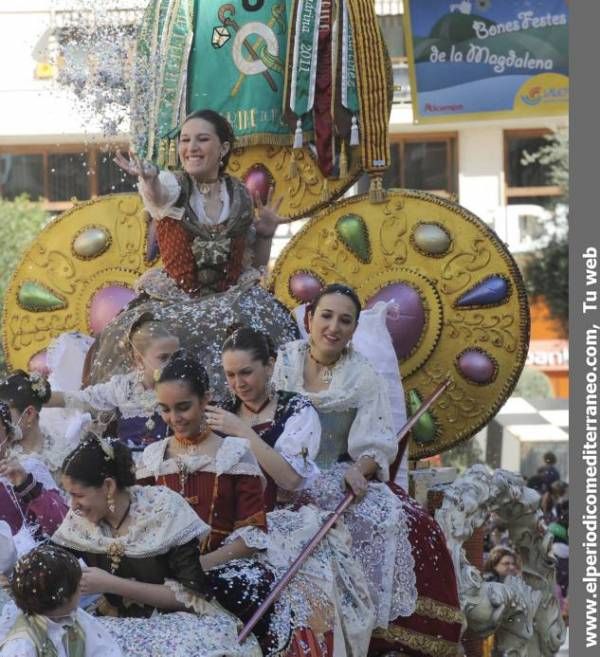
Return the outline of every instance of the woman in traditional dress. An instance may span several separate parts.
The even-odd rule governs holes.
[[[181,172],[161,171],[153,164],[117,155],[115,162],[129,173],[140,177],[139,189],[146,208],[154,222],[164,269],[151,269],[140,280],[137,286],[141,296],[130,304],[136,307],[120,314],[101,335],[92,369],[92,380],[96,382],[108,378],[127,363],[127,354],[117,346],[130,323],[132,314],[147,310],[166,323],[180,338],[182,346],[206,366],[217,397],[225,390],[220,363],[220,348],[227,335],[227,327],[236,324],[249,325],[268,333],[277,345],[297,337],[297,331],[286,310],[260,285],[261,269],[268,262],[271,239],[281,218],[276,214],[277,205],[263,205],[259,197],[252,199],[242,183],[225,172],[234,142],[233,129],[223,117],[209,109],[192,113],[182,124],[179,136],[179,157],[183,167]]]
[[[34,547],[37,541],[52,535],[67,513],[67,507],[52,476],[42,461],[36,455],[22,455],[18,458],[13,455],[11,448],[17,432],[12,422],[11,412],[7,404],[0,402],[0,520],[7,522],[13,535],[18,554],[22,554]]]
[[[318,415],[309,399],[297,393],[273,390],[271,383],[276,351],[269,336],[249,328],[242,327],[235,330],[224,342],[222,359],[226,378],[232,397],[222,408],[215,405],[207,406],[206,415],[209,426],[225,435],[232,435],[246,438],[267,479],[265,501],[268,511],[275,509],[277,491],[295,491],[307,488],[320,472],[314,461],[319,450],[321,429]]]
[[[251,450],[251,445],[240,423],[223,432],[225,438],[218,437],[206,423],[205,411],[209,399],[206,373],[199,363],[177,355],[162,371],[157,387],[157,397],[165,419],[175,433],[171,438],[148,447],[143,454],[141,476],[151,475],[156,483],[163,483],[182,493],[199,515],[211,525],[212,533],[202,546],[201,562],[205,568],[239,557],[250,557],[257,562],[257,574],[263,568],[280,576],[323,521],[321,514],[306,508],[299,512],[271,513],[266,517],[263,493],[264,478]],[[334,601],[340,598],[339,606],[348,612],[338,624],[352,624],[358,629],[369,623],[369,603],[365,585],[359,593],[354,588],[341,602],[336,577],[344,580],[352,577],[347,534],[339,527],[329,539],[327,548],[319,552],[287,589],[276,605],[271,626],[275,629],[272,645],[262,647],[270,652],[283,650],[291,634],[291,643],[286,653],[288,657],[318,657],[332,655],[336,618]],[[267,451],[273,451],[269,472],[281,482],[286,479],[296,487],[303,478],[275,451],[265,445]],[[318,418],[305,400],[295,410],[312,423],[313,447],[318,438]],[[292,422],[280,446],[293,462],[291,443],[301,426]],[[340,635],[341,643],[335,654],[344,655],[344,638]],[[333,567],[330,553],[335,548],[336,561]],[[287,425],[281,418],[276,433]],[[306,441],[297,435],[296,442],[299,446]],[[366,654],[353,649],[350,655]],[[305,436],[310,437],[311,429],[307,428]],[[293,395],[283,395],[289,402]],[[213,416],[219,411],[211,406]],[[287,408],[288,417],[295,414]],[[260,336],[264,348],[265,336]],[[298,462],[305,456],[298,454]],[[341,577],[337,569],[345,571]],[[295,466],[302,472],[302,465]]]
[[[314,459],[319,450],[320,426],[318,416],[310,401],[302,395],[276,390],[271,384],[275,353],[268,336],[248,328],[239,328],[227,339],[223,347],[223,365],[232,397],[225,409],[210,404],[205,412],[210,426],[221,434],[246,437],[268,481],[266,493],[268,536],[266,551],[257,557],[277,566],[279,574],[284,572],[325,520],[327,515],[314,507],[288,504],[312,484],[320,473]],[[350,537],[341,521],[303,566],[300,578],[294,579],[290,590],[285,592],[294,602],[303,598],[308,601],[303,610],[293,609],[304,621],[293,635],[299,646],[311,646],[314,654],[315,637],[332,654],[366,655],[374,620],[374,612],[366,581],[359,565],[350,552]]]
[[[9,405],[12,419],[13,430],[8,450],[9,455],[21,460],[35,457],[36,462],[41,461],[51,473],[57,483],[60,483],[60,467],[65,457],[79,442],[80,423],[76,422],[74,426],[68,426],[67,419],[58,432],[56,427],[53,432],[46,430],[40,422],[40,412],[43,405],[49,401],[51,394],[51,386],[41,375],[17,370],[0,383],[0,400]]]
[[[167,435],[167,428],[157,410],[155,392],[155,373],[163,367],[171,356],[179,348],[179,340],[165,324],[157,321],[148,313],[144,313],[134,319],[126,337],[134,365],[133,369],[125,374],[115,374],[107,382],[89,386],[81,390],[53,391],[45,407],[63,407],[96,414],[104,412],[111,414],[107,424],[115,420],[116,436],[136,454],[144,449],[146,445],[163,438]]]
[[[356,328],[361,306],[356,293],[346,286],[335,284],[324,288],[308,309],[309,340],[288,343],[279,350],[272,382],[279,389],[301,393],[311,399],[320,416],[322,428],[321,448],[315,460],[324,473],[313,485],[305,496],[324,508],[334,508],[340,500],[340,479],[360,498],[343,516],[353,538],[353,550],[365,570],[377,608],[377,628],[371,647],[371,655],[401,649],[409,654],[433,656],[459,642],[461,618],[454,572],[443,534],[436,522],[397,485],[369,482],[375,478],[383,482],[388,481],[390,464],[395,460],[397,448],[385,384],[364,357],[352,350],[350,342]]]
[[[65,487],[71,498],[71,510],[53,537],[53,541],[82,558],[88,566],[83,571],[82,594],[102,594],[97,606],[97,614],[123,617],[118,620],[104,622],[127,654],[142,656],[160,654],[182,657],[186,654],[207,655],[257,654],[257,645],[251,640],[241,648],[237,644],[235,619],[210,600],[216,597],[222,604],[239,608],[258,604],[268,590],[248,580],[241,567],[206,572],[201,564],[199,545],[210,533],[210,529],[174,491],[162,486],[137,486],[131,453],[121,442],[89,435],[67,458],[63,467]],[[200,616],[188,614],[155,615],[155,611],[176,612],[188,608],[196,611]]]

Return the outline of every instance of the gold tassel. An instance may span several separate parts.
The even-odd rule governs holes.
[[[324,178],[321,191],[321,200],[322,202],[326,202],[330,199],[329,188],[328,179]]]
[[[372,174],[371,179],[369,191],[369,199],[371,203],[383,203],[386,199],[386,193],[383,188],[383,184],[381,176],[377,174]]]
[[[346,178],[348,174],[348,160],[345,141],[342,140],[341,145],[339,159],[339,178],[342,179]]]
[[[159,145],[157,160],[158,167],[162,169],[166,168],[167,161],[167,157],[168,139],[161,139]]]
[[[168,169],[176,169],[178,164],[178,158],[176,144],[176,140],[172,139],[169,143],[168,156]]]
[[[291,151],[289,167],[289,177],[293,179],[298,177],[300,173],[296,157],[295,151],[292,147]]]

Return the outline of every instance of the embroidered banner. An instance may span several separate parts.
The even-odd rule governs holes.
[[[469,0],[406,0],[405,5],[405,25],[415,120],[427,122],[512,116],[563,114],[568,112],[569,79],[568,74],[568,8],[565,0],[537,0],[533,2],[473,2]]]
[[[189,112],[206,106],[225,115],[232,124],[240,145],[263,144],[290,144],[292,138],[288,124],[283,119],[283,101],[288,28],[288,11],[291,0],[233,0],[223,3],[213,0],[196,2],[193,43],[189,59],[187,105]]]

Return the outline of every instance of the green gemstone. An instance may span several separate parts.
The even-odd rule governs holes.
[[[341,240],[348,249],[360,260],[364,263],[368,263],[371,258],[371,249],[368,231],[367,227],[363,218],[354,214],[350,214],[342,217],[336,222],[336,230]]]
[[[20,305],[25,309],[31,311],[50,311],[67,307],[65,301],[61,298],[57,296],[49,289],[39,283],[30,281],[26,281],[21,286],[18,293],[18,300]]]
[[[429,412],[425,412],[419,419],[411,431],[413,439],[419,444],[424,444],[433,442],[436,437],[437,429],[435,421],[433,417]],[[408,409],[409,417],[412,417],[418,410],[422,404],[422,400],[418,392],[413,389],[408,392]]]

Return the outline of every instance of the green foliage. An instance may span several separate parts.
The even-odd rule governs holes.
[[[553,398],[554,396],[553,389],[549,377],[541,371],[531,367],[526,366],[523,370],[512,395],[531,400]]]
[[[524,276],[529,295],[533,298],[544,297],[552,316],[561,323],[566,333],[568,322],[568,289],[569,285],[568,270],[568,243],[567,230],[556,232],[547,245],[525,263]],[[568,203],[569,187],[569,152],[568,131],[560,130],[546,137],[548,143],[533,154],[525,154],[524,164],[537,161],[548,167],[550,183],[559,186],[562,192],[562,197],[558,198],[557,202]],[[555,225],[560,226],[561,221],[557,216]]]
[[[446,451],[441,454],[441,462],[443,466],[456,467],[460,473],[477,463],[484,463],[484,456],[479,442],[474,437],[466,441],[460,443],[456,446]]]
[[[11,277],[21,258],[24,250],[43,227],[50,217],[40,204],[30,201],[27,196],[23,195],[12,201],[0,199],[0,311],[2,311],[6,290]],[[0,346],[0,372],[4,371],[4,356]]]
[[[524,277],[527,290],[531,298],[544,297],[553,318],[559,321],[566,333],[568,325],[568,309],[569,303],[568,299],[569,285],[568,241],[566,237],[553,237],[547,246],[526,262],[524,270]]]

